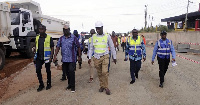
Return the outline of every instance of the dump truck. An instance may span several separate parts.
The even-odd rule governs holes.
[[[41,24],[45,25],[47,29],[46,32],[49,35],[54,39],[58,39],[59,37],[63,35],[63,26],[68,24],[69,26],[69,21],[66,21],[49,16],[43,15],[41,9],[40,4],[31,0],[19,0],[17,1],[11,1],[5,2],[9,5],[8,8],[10,8],[10,15],[6,17],[8,18],[2,18],[6,20],[1,20],[4,21],[8,20],[7,24],[10,24],[10,26],[8,30],[11,30],[11,34],[9,35],[10,41],[9,43],[4,43],[5,49],[6,47],[6,57],[8,57],[10,56],[11,52],[18,52],[27,58],[31,58],[34,56],[35,42],[36,37],[39,33],[39,25]]]
[[[11,26],[10,22],[11,22],[9,17],[10,13],[9,5],[6,3],[0,3],[0,70],[3,69],[5,63],[6,47],[3,45],[9,43],[10,41],[8,37],[9,37],[10,34],[11,36]]]

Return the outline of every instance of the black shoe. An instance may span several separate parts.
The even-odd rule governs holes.
[[[132,84],[136,81],[134,80],[133,80],[129,83]]]
[[[159,87],[163,88],[163,83],[160,83]]]
[[[69,86],[65,89],[67,90],[71,89],[71,86]]]
[[[44,88],[44,86],[39,86],[39,89],[38,87],[37,92],[39,92],[43,90]]]
[[[46,90],[50,89],[52,86],[51,85],[47,85]]]
[[[109,89],[107,87],[105,90],[107,95],[110,95],[111,93]]]
[[[138,73],[135,73],[135,76],[138,80]]]
[[[71,92],[74,93],[75,92],[75,88],[71,88]]]
[[[102,86],[99,90],[99,92],[103,92],[104,90],[104,88]]]
[[[68,80],[66,78],[62,78],[59,80],[63,81]]]

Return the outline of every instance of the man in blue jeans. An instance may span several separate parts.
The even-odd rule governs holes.
[[[71,92],[74,93],[75,91],[75,70],[77,54],[76,51],[77,53],[76,49],[78,48],[78,61],[82,60],[81,59],[81,52],[80,45],[77,39],[74,35],[70,33],[70,27],[67,25],[65,25],[63,29],[64,36],[60,37],[57,43],[56,49],[54,57],[54,63],[57,59],[56,57],[60,49],[61,46],[62,63],[63,62],[62,66],[63,72],[63,76],[64,78],[66,74],[67,75],[68,83],[68,85],[66,89],[67,90],[71,89]]]
[[[146,59],[146,51],[144,43],[141,37],[139,35],[138,37],[138,32],[135,28],[134,30],[133,28],[132,33],[133,36],[128,40],[127,41],[126,49],[125,53],[125,57],[126,61],[128,59],[128,55],[129,55],[130,65],[130,71],[132,80],[131,80],[130,84],[133,84],[135,81],[135,77],[138,78],[138,73],[141,67],[141,61],[143,56],[143,61],[147,60]]]

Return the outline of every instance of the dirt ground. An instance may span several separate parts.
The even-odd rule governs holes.
[[[5,94],[1,97],[0,101],[2,105],[46,105],[48,104],[53,105],[162,105],[199,105],[200,103],[199,96],[200,98],[200,70],[199,72],[200,65],[190,61],[177,57],[176,61],[178,65],[174,67],[172,67],[170,62],[169,68],[165,77],[164,88],[158,87],[159,83],[159,72],[158,67],[157,60],[155,60],[155,64],[151,65],[151,60],[153,49],[152,47],[146,47],[147,51],[147,60],[142,63],[142,67],[139,73],[139,77],[134,84],[130,84],[131,78],[130,79],[129,61],[123,61],[124,55],[121,48],[117,55],[117,62],[116,66],[112,61],[109,77],[109,87],[111,91],[111,95],[106,95],[105,92],[101,93],[98,92],[99,87],[99,83],[97,75],[95,69],[94,82],[92,83],[87,83],[89,76],[88,65],[86,60],[86,56],[83,57],[84,60],[82,69],[77,69],[76,74],[76,92],[72,93],[69,91],[65,90],[67,85],[67,81],[60,82],[60,80],[62,73],[61,71],[56,69],[56,67],[52,64],[51,70],[52,72],[52,88],[49,90],[44,90],[38,93],[36,90],[38,86],[38,81],[36,76],[35,69],[34,65],[31,63],[22,70],[21,71],[11,75],[11,76],[2,80],[1,81],[0,92],[2,87],[7,86],[7,90],[3,90]],[[198,61],[200,61],[200,56],[195,54],[187,53],[179,53],[179,55]],[[46,80],[46,76],[45,69],[43,66],[43,76],[45,82]],[[6,83],[9,85],[4,85]]]

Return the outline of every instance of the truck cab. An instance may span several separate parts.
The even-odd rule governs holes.
[[[11,15],[10,14],[11,24],[11,31],[12,33],[10,37],[11,42],[9,44],[5,44],[7,51],[6,56],[8,57],[11,53],[12,51],[16,51],[25,54],[25,52],[28,58],[34,57],[33,56],[34,45],[36,34],[34,27],[34,21],[32,16],[32,12],[29,10],[22,8],[12,8],[10,9]]]

